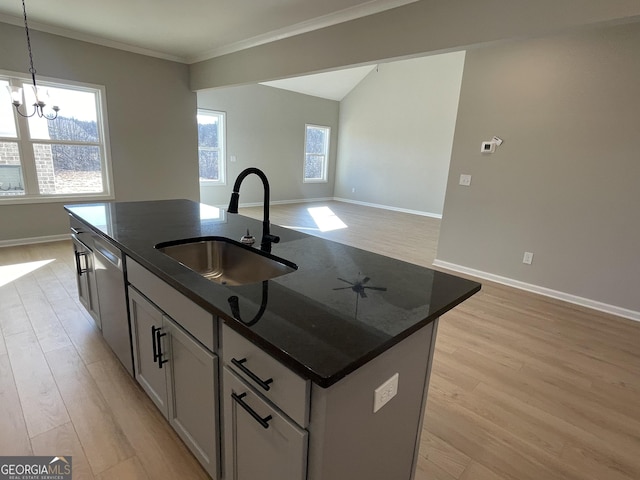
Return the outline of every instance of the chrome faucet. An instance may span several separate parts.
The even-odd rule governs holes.
[[[269,207],[270,187],[266,175],[260,170],[254,167],[250,167],[242,171],[238,176],[234,184],[229,206],[226,212],[236,214],[238,213],[239,195],[240,186],[245,178],[251,174],[256,174],[261,180],[263,184],[264,190],[263,221],[263,231],[261,243],[261,250],[267,252],[271,252],[271,244],[280,242],[280,237],[270,234]]]

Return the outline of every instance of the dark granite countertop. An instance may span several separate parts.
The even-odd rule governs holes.
[[[249,228],[256,238],[258,249],[262,230],[260,221],[186,200],[164,200],[160,201],[102,203],[64,206],[69,213],[92,226],[97,233],[110,239],[125,253],[206,310],[220,317],[224,322],[302,376],[323,387],[328,387],[480,290],[478,283],[274,225],[270,231],[282,240],[273,246],[272,254],[298,264],[298,271],[267,281],[268,294],[264,315],[250,326],[234,317],[228,299],[233,296],[238,296],[240,315],[245,322],[254,318],[260,309],[263,297],[263,283],[239,286],[226,286],[209,281],[155,249],[156,243],[207,236],[220,236],[238,240]],[[352,289],[350,283],[364,282],[365,287],[387,288],[384,290],[366,288],[364,297]]]

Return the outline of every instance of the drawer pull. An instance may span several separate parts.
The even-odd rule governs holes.
[[[167,335],[165,333],[161,333],[161,328],[159,327],[152,326],[151,331],[152,335],[153,349],[153,359],[155,364],[156,362],[161,370],[163,368],[163,364],[168,363],[168,360],[161,358],[163,357],[163,353],[161,349],[161,338]]]
[[[269,384],[273,382],[273,379],[271,378],[264,380],[260,379],[257,375],[247,368],[244,364],[247,360],[245,357],[240,360],[233,358],[232,357],[231,361],[233,365],[234,365],[250,378],[262,388],[266,391],[270,391],[270,386]]]
[[[269,422],[272,418],[271,414],[263,418],[257,413],[247,404],[242,400],[247,394],[245,392],[239,395],[232,392],[231,395],[233,400],[235,401],[248,413],[265,429],[269,428]]]

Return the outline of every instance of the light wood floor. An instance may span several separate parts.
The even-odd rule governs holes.
[[[640,478],[640,324],[516,290],[483,282],[483,291],[444,316],[440,324],[416,480],[577,480],[631,480]],[[73,455],[75,479],[195,479],[207,476],[141,390],[115,359],[77,300],[71,242],[0,248],[0,455]],[[329,201],[321,205],[285,205],[272,207],[272,221],[428,267],[436,254],[439,220]],[[320,233],[306,208],[328,206],[349,228]],[[12,280],[17,263],[33,267],[34,271]],[[261,208],[241,209],[244,214],[261,217]]]

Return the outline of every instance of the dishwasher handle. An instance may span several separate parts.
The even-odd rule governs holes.
[[[107,262],[119,270],[122,270],[122,259],[120,254],[113,251],[114,247],[109,248],[108,246],[101,242],[95,239],[94,244],[94,253],[99,253],[103,260]]]

